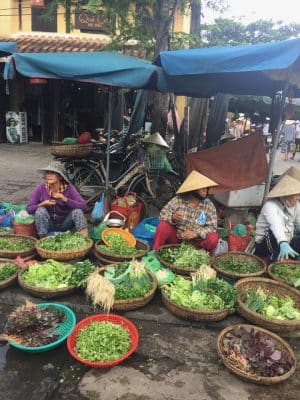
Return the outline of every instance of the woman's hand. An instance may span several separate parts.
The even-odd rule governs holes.
[[[175,223],[179,222],[184,216],[184,212],[182,211],[178,211],[172,214],[172,222]]]
[[[188,231],[185,231],[180,234],[180,238],[184,240],[192,240],[197,238],[198,236],[199,235],[195,232],[191,230],[186,230]]]
[[[54,197],[56,199],[60,199],[64,201],[65,202],[67,201],[67,197],[62,194],[63,193],[58,192],[56,193],[52,193],[52,197]]]
[[[55,200],[45,200],[41,202],[41,204],[40,202],[38,206],[40,207],[45,206],[53,206],[57,203],[56,202]]]

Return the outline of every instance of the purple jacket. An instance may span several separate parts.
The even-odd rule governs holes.
[[[37,211],[38,206],[42,201],[51,199],[56,201],[56,205],[52,206],[45,206],[50,216],[52,221],[60,223],[64,220],[71,210],[76,209],[80,209],[85,211],[87,207],[86,203],[74,186],[70,185],[63,191],[63,195],[68,199],[66,203],[60,199],[55,199],[51,196],[46,188],[44,182],[35,188],[31,194],[27,206],[27,211],[29,214],[33,214]]]

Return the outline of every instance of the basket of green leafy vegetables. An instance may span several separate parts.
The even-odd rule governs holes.
[[[222,276],[229,277],[229,278],[238,279],[246,277],[260,276],[266,272],[266,265],[264,261],[258,257],[254,255],[249,254],[242,252],[230,252],[221,254],[214,257],[211,264],[214,269]]]
[[[106,242],[109,242],[110,246],[106,245],[100,240],[95,244],[95,248],[96,252],[106,259],[111,261],[111,263],[118,262],[126,261],[143,257],[145,255],[149,252],[150,248],[146,242],[137,239],[135,246],[133,246],[127,243],[122,236],[115,233],[111,233],[108,235],[106,235]]]
[[[295,331],[300,329],[300,293],[295,289],[279,282],[269,279],[252,277],[254,278],[245,278],[240,280],[235,283],[238,295],[237,302],[237,308],[239,313],[246,319],[256,324],[272,331],[284,334]]]
[[[10,259],[0,259],[0,289],[3,289],[11,285],[17,279],[19,267],[18,264]]]
[[[287,260],[285,261],[278,261],[269,265],[267,271],[271,278],[275,280],[289,285],[296,288],[296,289],[300,290],[300,261]]]
[[[9,258],[13,259],[19,256],[23,258],[30,256],[35,253],[35,246],[38,240],[29,236],[19,235],[15,235],[0,235],[0,258]]]
[[[87,255],[93,246],[93,241],[85,236],[78,232],[73,232],[68,231],[56,234],[55,236],[51,236],[43,238],[38,241],[36,245],[36,249],[39,255],[43,258],[48,259],[52,259],[60,261],[68,261],[72,260],[79,259]]]
[[[184,242],[180,244],[164,245],[157,250],[156,255],[159,261],[166,267],[170,269],[174,272],[181,275],[188,275],[192,272],[196,272],[203,264],[210,265],[211,261],[211,258],[208,252],[203,249],[199,249],[189,243]]]
[[[191,274],[193,280],[189,280],[182,276],[178,276],[170,283],[162,286],[162,300],[167,309],[173,314],[181,318],[197,321],[218,321],[223,319],[235,310],[236,300],[236,289],[224,280],[216,278],[216,273],[210,266],[203,266],[196,272]]]

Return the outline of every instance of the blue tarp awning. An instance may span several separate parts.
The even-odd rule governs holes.
[[[199,97],[209,97],[217,93],[248,94],[272,96],[283,87],[283,82],[287,80],[300,93],[300,39],[293,39],[280,42],[254,45],[236,46],[217,47],[171,51],[163,51],[156,60],[156,64],[162,67],[164,74],[159,80],[158,86],[159,90],[172,92],[183,95]]]
[[[102,52],[91,52],[87,53],[81,52],[59,53],[19,53],[13,54],[11,58],[6,64],[4,74],[4,79],[10,79],[14,77],[16,71],[20,74],[26,77],[39,77],[51,79],[66,79],[90,82],[119,87],[134,88],[151,88],[156,86],[157,75],[161,68],[149,62],[134,57],[123,55],[117,52],[111,51],[104,51]]]
[[[1,57],[9,55],[17,52],[17,43],[15,42],[0,42],[0,55]]]

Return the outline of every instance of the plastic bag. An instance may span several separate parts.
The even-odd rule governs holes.
[[[102,221],[99,225],[93,228],[89,231],[89,236],[92,240],[97,241],[100,239],[101,239],[101,235],[103,231],[107,228],[107,225]]]
[[[15,215],[14,218],[14,223],[17,224],[23,225],[30,224],[34,223],[35,220],[33,215],[28,214],[27,211],[21,211]]]
[[[102,221],[104,217],[104,194],[102,194],[100,198],[95,204],[92,211],[91,216],[92,220],[96,222],[97,221]]]
[[[154,251],[150,251],[146,256],[142,257],[142,261],[146,263],[146,268],[150,270],[155,276],[158,282],[159,287],[160,286],[167,283],[171,283],[174,279],[176,276],[172,271],[166,268],[164,268],[157,258],[155,253]]]
[[[240,236],[229,233],[228,240],[228,245],[229,251],[244,251],[247,247],[250,242],[251,238],[249,233],[245,236]]]
[[[151,248],[152,246],[154,237],[157,225],[159,224],[159,218],[153,217],[151,218],[145,218],[133,229],[132,233],[136,238],[144,241],[148,243]]]
[[[229,252],[228,251],[228,244],[225,240],[221,239],[219,239],[218,244],[214,251],[213,255],[215,256]]]

